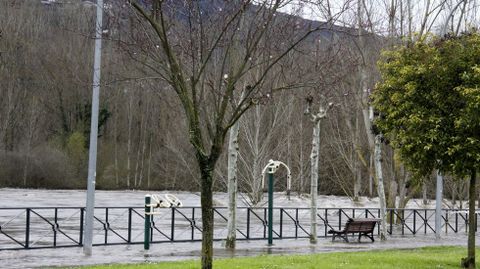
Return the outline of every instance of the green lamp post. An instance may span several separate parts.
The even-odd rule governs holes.
[[[291,175],[290,170],[286,164],[280,161],[269,160],[268,164],[265,167],[262,172],[263,177],[262,180],[262,186],[264,186],[264,181],[265,173],[268,173],[268,221],[267,219],[268,227],[268,245],[273,245],[273,202],[274,180],[274,174],[280,166],[280,165],[284,166],[287,170],[288,174],[287,175],[287,195],[291,194],[290,193],[291,183]]]

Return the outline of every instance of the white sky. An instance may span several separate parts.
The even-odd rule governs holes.
[[[427,5],[429,4],[429,9],[430,15],[427,21],[427,27],[431,26],[430,30],[436,33],[440,32],[445,24],[446,19],[453,9],[455,10],[453,18],[456,26],[459,20],[459,14],[463,5],[463,0],[368,0],[364,0],[367,12],[370,16],[372,24],[376,33],[387,33],[388,15],[392,1],[396,3],[397,7],[396,29],[400,29],[400,19],[401,9],[403,7],[404,29],[407,30],[407,2],[411,3],[412,10],[413,32],[418,31],[425,15]],[[331,13],[335,20],[335,24],[345,26],[352,26],[356,25],[357,7],[358,0],[293,0],[280,10],[287,13],[299,14],[304,18],[321,21],[326,21],[328,17],[327,7],[330,7]],[[463,16],[461,24],[461,30],[474,26],[480,25],[480,14],[479,10],[480,0],[469,0],[466,9],[466,16]]]

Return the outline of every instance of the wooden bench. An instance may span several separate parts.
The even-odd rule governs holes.
[[[347,242],[349,242],[348,238],[348,234],[353,234],[358,233],[358,241],[360,242],[361,237],[364,236],[370,238],[373,243],[374,241],[373,233],[376,223],[381,221],[380,219],[368,218],[350,218],[345,225],[343,230],[333,230],[328,231],[329,234],[333,234],[332,241],[337,237],[343,238]]]

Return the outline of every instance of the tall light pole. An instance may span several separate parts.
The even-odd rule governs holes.
[[[442,218],[442,214],[443,184],[443,176],[440,171],[437,170],[436,183],[436,199],[435,220],[435,231],[436,239],[440,239],[441,237]]]
[[[268,226],[268,245],[273,245],[273,199],[274,183],[274,179],[273,175],[280,166],[280,165],[284,166],[287,170],[287,193],[290,193],[291,185],[291,173],[289,167],[284,163],[280,161],[269,160],[268,164],[266,165],[262,171],[262,186],[264,186],[265,177],[265,173],[268,173],[268,222],[267,220]]]
[[[103,11],[103,0],[97,0],[96,11],[96,25],[94,61],[93,84],[91,121],[90,142],[89,151],[88,176],[87,187],[86,208],[85,229],[83,247],[83,251],[85,255],[92,255],[93,224],[95,200],[95,186],[96,170],[97,148],[98,126],[99,103],[101,64],[102,29]]]

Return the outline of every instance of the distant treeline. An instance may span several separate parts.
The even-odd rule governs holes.
[[[85,188],[86,184],[91,106],[91,81],[92,77],[94,13],[92,6],[80,4],[43,5],[38,1],[0,1],[0,187],[65,188]],[[365,92],[373,88],[378,76],[375,63],[385,42],[380,37],[366,36],[364,47],[358,46],[355,34],[333,29],[316,35],[299,48],[300,53],[293,54],[282,62],[282,75],[305,82],[293,90],[276,92],[266,96],[240,119],[239,152],[239,190],[247,193],[260,189],[261,171],[269,159],[282,160],[292,169],[293,191],[309,192],[311,138],[313,122],[303,113],[309,101],[316,110],[320,102],[333,102],[334,106],[321,127],[319,193],[355,196],[362,195],[375,195],[374,181],[371,176],[371,150],[367,139]],[[146,66],[133,57],[136,49],[142,50],[136,26],[133,12],[122,6],[113,6],[106,10],[103,56],[97,173],[97,189],[169,189],[198,191],[198,170],[186,133],[186,122],[176,96],[161,78],[146,77]],[[411,180],[401,164],[396,160],[394,152],[386,146],[384,164],[387,193],[391,204],[399,193],[412,196],[429,193],[431,180]],[[216,171],[216,189],[223,192],[226,188],[226,153]],[[456,198],[465,198],[464,184],[449,182],[447,178],[447,193]],[[277,190],[284,190],[286,174],[278,174]]]

